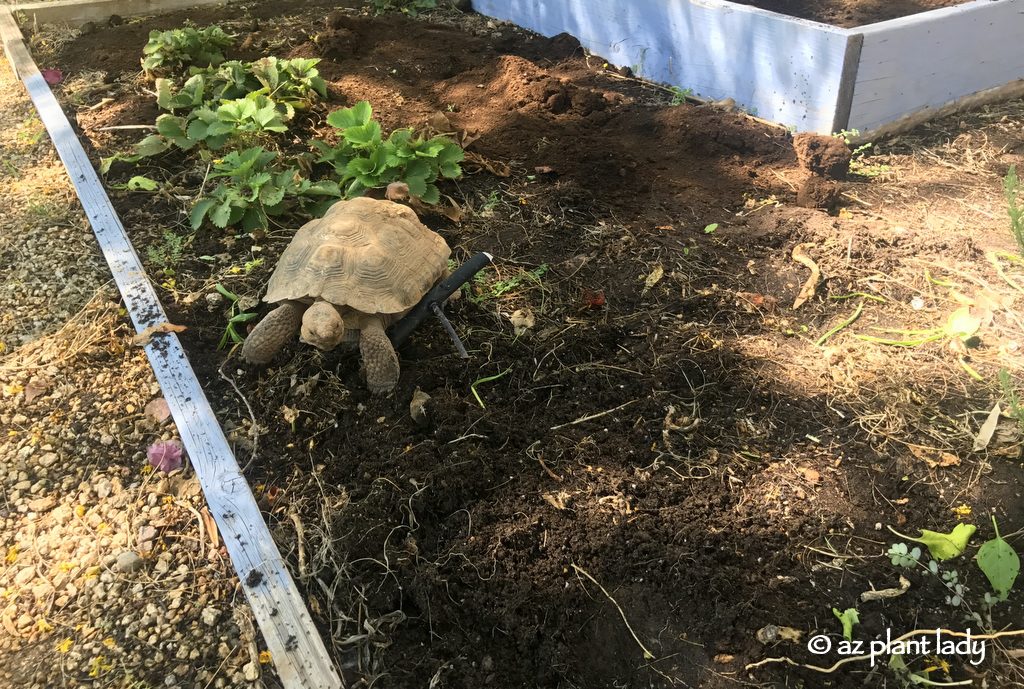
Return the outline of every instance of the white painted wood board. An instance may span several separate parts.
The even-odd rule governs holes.
[[[226,0],[63,0],[55,2],[44,2],[24,3],[13,5],[12,12],[23,13],[28,21],[41,24],[52,23],[61,23],[78,26],[87,22],[105,22],[113,15],[124,17],[153,15],[203,5],[224,4]]]
[[[1024,0],[978,0],[970,3],[883,22],[854,29],[864,36],[848,128],[871,131],[919,111],[940,108],[961,98],[1024,78]]]
[[[474,0],[474,10],[493,17],[506,20],[550,37],[565,31],[577,37],[585,48],[619,67],[630,66],[639,77],[692,90],[696,96],[711,99],[733,98],[739,106],[756,116],[807,131],[832,132],[850,33],[844,30],[720,0],[479,0]]]
[[[212,514],[284,686],[289,689],[340,689],[342,682],[300,596],[225,437],[175,333],[157,335],[145,350],[171,412]],[[8,60],[24,84],[72,182],[137,331],[165,322],[167,317],[133,247],[87,155],[58,102],[33,61],[9,9],[0,6],[0,36]]]

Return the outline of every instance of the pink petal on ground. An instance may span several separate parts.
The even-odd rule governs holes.
[[[182,449],[179,443],[175,441],[161,441],[155,443],[148,448],[147,455],[149,462],[156,470],[168,473],[181,467],[182,463]]]
[[[171,413],[168,404],[165,399],[161,397],[150,401],[145,407],[144,413],[158,423],[163,423],[170,417]]]
[[[42,69],[41,73],[44,79],[48,84],[53,85],[60,83],[63,79],[62,71],[58,69]]]

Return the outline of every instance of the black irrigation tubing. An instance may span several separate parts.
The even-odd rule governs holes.
[[[274,542],[247,483],[175,332],[160,332],[168,319],[114,208],[73,129],[28,51],[9,7],[0,7],[0,35],[7,58],[28,92],[70,178],[137,331],[154,333],[144,348],[201,485],[206,500],[270,652],[277,672],[285,688],[339,689],[344,685]]]

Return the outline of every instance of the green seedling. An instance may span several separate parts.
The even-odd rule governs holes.
[[[159,266],[164,275],[169,277],[174,275],[176,267],[181,260],[184,249],[191,238],[174,233],[168,229],[163,232],[162,242],[149,246],[146,251],[148,260],[154,265]]]
[[[897,543],[892,545],[886,553],[893,565],[899,567],[906,569],[910,569],[916,567],[919,563],[922,550],[916,546],[911,549],[904,543]]]
[[[852,642],[853,634],[853,627],[860,622],[858,612],[855,608],[849,608],[842,612],[835,608],[831,608],[834,614],[840,622],[842,626],[844,639]]]
[[[963,553],[970,539],[976,530],[975,525],[961,523],[956,525],[949,534],[922,529],[920,538],[913,538],[900,533],[890,526],[889,530],[904,539],[920,543],[926,546],[933,558],[939,561],[951,559]]]
[[[244,342],[244,337],[235,327],[252,320],[259,315],[254,312],[244,311],[239,304],[240,298],[218,282],[214,289],[231,302],[226,327],[217,348],[222,350],[228,343],[237,344]]]
[[[1007,205],[1011,232],[1017,244],[1019,253],[1024,256],[1024,205],[1020,204],[1019,198],[1020,184],[1015,166],[1011,164],[1003,182],[1004,193]]]
[[[312,142],[320,154],[318,162],[325,162],[333,166],[339,177],[346,199],[360,196],[368,189],[385,187],[394,182],[403,182],[408,185],[410,195],[429,204],[439,203],[440,193],[435,183],[439,178],[454,179],[462,175],[461,163],[464,157],[463,149],[445,136],[437,136],[427,139],[415,134],[411,128],[395,129],[385,140],[380,124],[372,118],[372,108],[368,101],[360,101],[354,107],[335,110],[326,119],[338,132],[339,141],[334,147],[322,141]]]
[[[511,371],[511,366],[505,370],[497,374],[491,376],[480,378],[475,381],[471,384],[471,391],[481,408],[486,408],[486,407],[477,389],[479,385],[492,382],[503,377]]]
[[[712,234],[718,230],[719,224],[717,223],[712,223],[705,226],[703,230],[704,234]]]
[[[1006,600],[1020,572],[1020,558],[1014,549],[1001,537],[994,515],[992,521],[996,536],[982,545],[975,557],[979,567],[986,576],[999,600]]]
[[[549,268],[548,264],[543,264],[532,270],[528,271],[520,269],[520,272],[506,279],[493,281],[488,284],[490,277],[495,274],[493,270],[480,271],[474,278],[475,293],[470,296],[471,301],[478,303],[499,298],[517,289],[525,282],[532,282],[536,286],[542,286],[541,278],[545,275]]]
[[[674,86],[669,88],[670,98],[669,105],[674,106],[678,106],[684,104],[689,98],[693,97],[693,90],[689,88],[683,89]]]

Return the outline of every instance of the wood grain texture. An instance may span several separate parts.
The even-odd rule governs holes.
[[[936,111],[969,95],[999,87],[1024,77],[1024,0],[979,0],[970,3],[870,25],[856,30],[864,36],[848,126],[863,131],[874,130],[919,112]]]
[[[285,688],[335,689],[343,685],[266,525],[253,496],[175,333],[157,334],[145,349],[222,537]],[[134,325],[138,332],[167,320],[157,296],[92,165],[59,104],[32,59],[9,9],[0,7],[0,37],[9,60],[28,91],[73,184]]]
[[[41,24],[58,22],[76,26],[89,22],[103,22],[115,14],[123,17],[151,15],[203,5],[224,4],[226,0],[64,0],[55,2],[41,2],[16,4],[11,8],[13,12],[24,14],[28,21]]]
[[[831,132],[840,91],[849,34],[846,30],[718,0],[474,0],[474,9],[488,15],[513,22],[549,37],[565,31],[577,37],[584,47],[618,66],[628,66],[644,78],[693,90],[696,96],[711,99],[733,98],[740,107],[760,117],[805,131]]]

